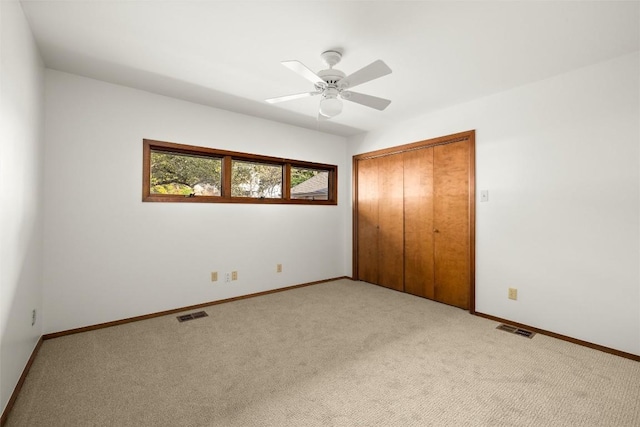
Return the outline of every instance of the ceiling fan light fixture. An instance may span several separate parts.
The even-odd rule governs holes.
[[[337,98],[322,98],[320,105],[320,114],[328,118],[336,116],[341,113],[343,104],[341,100]]]

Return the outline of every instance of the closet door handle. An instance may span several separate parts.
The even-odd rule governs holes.
[[[436,228],[434,228],[433,231],[435,233],[439,233],[439,230]]]

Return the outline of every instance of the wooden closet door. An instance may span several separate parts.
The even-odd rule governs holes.
[[[405,251],[405,292],[431,299],[435,299],[434,284],[434,258],[433,187],[434,171],[433,158],[434,152],[433,148],[425,148],[404,153],[404,187]]]
[[[364,281],[376,284],[378,283],[378,195],[378,163],[377,159],[365,159],[358,161],[358,165],[357,178],[358,182],[357,197],[358,208],[357,215],[358,222],[357,235],[358,239],[357,243],[358,247],[357,255],[358,269],[358,278]]]
[[[378,275],[378,284],[390,288],[401,291],[404,289],[404,225],[403,212],[404,208],[403,185],[403,154],[397,154],[377,158],[378,166],[378,255],[379,270]]]
[[[470,204],[469,196],[470,146],[468,140],[434,147],[434,237],[435,259],[435,300],[463,308],[468,309],[470,304]]]

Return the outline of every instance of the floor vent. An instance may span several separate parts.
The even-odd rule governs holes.
[[[177,316],[177,319],[181,322],[192,320],[204,317],[206,317],[209,315],[204,311],[199,311],[201,312],[197,312],[189,314]]]
[[[529,338],[531,338],[537,333],[526,330],[511,326],[503,324],[499,324],[496,328],[497,329]]]

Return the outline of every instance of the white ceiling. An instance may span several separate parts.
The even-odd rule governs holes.
[[[640,40],[640,2],[522,1],[517,2],[349,1],[95,1],[21,1],[47,67],[229,110],[344,136],[367,131],[414,116],[477,98],[639,50]],[[358,87],[356,91],[393,100],[390,106],[382,112],[353,103],[345,103],[343,113],[329,121],[317,122],[318,96],[271,105],[263,99],[313,90],[313,84],[279,64],[283,60],[297,59],[316,72],[325,67],[319,53],[336,47],[344,51],[342,62],[335,67],[349,74],[380,58],[386,62],[394,73]]]

